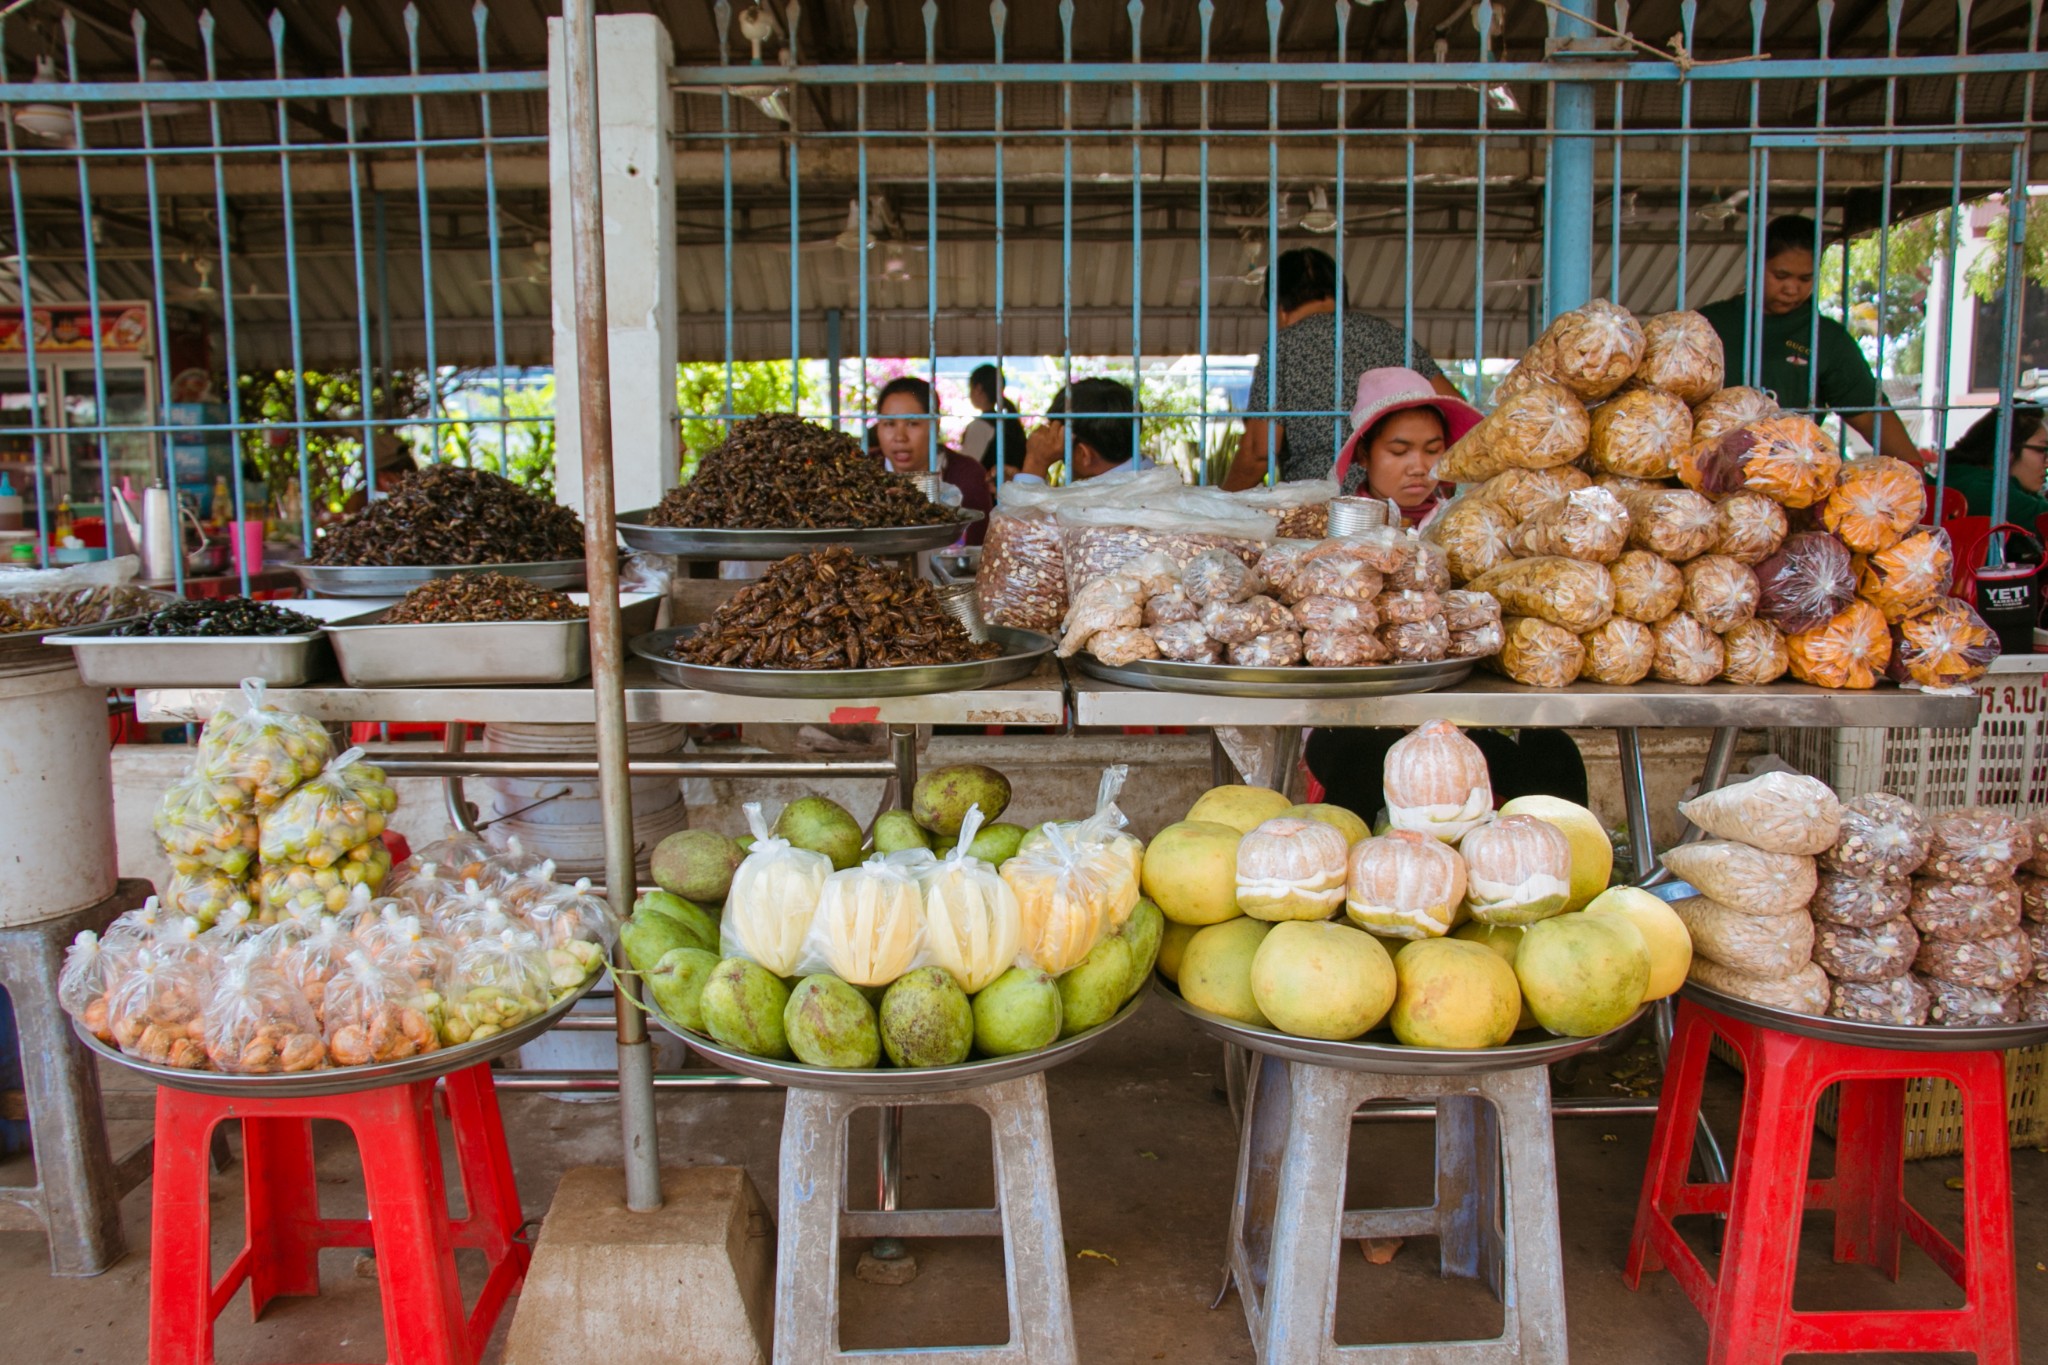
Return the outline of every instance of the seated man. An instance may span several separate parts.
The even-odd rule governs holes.
[[[1046,481],[1052,468],[1065,462],[1070,427],[1073,482],[1146,467],[1151,463],[1138,453],[1138,415],[1132,388],[1112,379],[1077,379],[1054,398],[1045,420],[1027,438],[1023,470],[1014,477],[1021,481]]]

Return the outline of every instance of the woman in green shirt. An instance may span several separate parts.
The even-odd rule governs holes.
[[[2032,531],[2040,517],[2048,514],[2048,496],[2044,496],[2044,472],[2048,472],[2048,422],[2040,405],[2016,402],[2011,409],[2009,470],[2004,520]],[[1994,408],[1972,425],[1946,453],[1945,483],[1965,495],[1971,515],[1990,516],[1995,475],[1998,415]]]

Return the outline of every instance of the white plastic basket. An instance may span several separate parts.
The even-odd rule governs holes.
[[[2048,805],[2048,655],[2001,656],[1977,687],[1983,701],[1978,723],[1971,729],[1865,728],[1771,730],[1771,749],[1790,765],[1827,782],[1844,798],[1879,789],[1904,797],[1929,810],[1981,804],[2024,815]]]

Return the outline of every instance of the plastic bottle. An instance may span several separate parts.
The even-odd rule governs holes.
[[[13,486],[9,474],[0,470],[0,531],[21,530],[24,524],[24,502]]]
[[[61,499],[57,507],[51,533],[53,543],[61,546],[74,535],[72,508],[67,496]]]
[[[214,527],[224,527],[234,516],[233,500],[228,480],[225,475],[217,476],[210,495],[208,520]]]

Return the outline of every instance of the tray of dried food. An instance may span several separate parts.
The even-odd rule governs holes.
[[[158,612],[113,625],[83,627],[45,637],[52,644],[69,645],[82,680],[89,685],[128,688],[155,686],[236,687],[244,678],[257,677],[274,686],[291,687],[332,676],[335,660],[324,627],[377,611],[385,604],[361,599],[262,601],[233,597],[175,601]]]
[[[1458,684],[1468,677],[1477,661],[1469,658],[1347,667],[1243,666],[1145,658],[1121,665],[1106,664],[1089,653],[1079,653],[1064,661],[1089,677],[1138,689],[1248,698],[1322,698],[1406,694],[1433,691]]]
[[[1752,1024],[1802,1036],[1869,1047],[1916,1051],[2002,1051],[2048,1042],[2048,1021],[2027,1021],[1981,1025],[1895,1024],[1810,1015],[1736,997],[1688,980],[1681,990],[1685,997],[1716,1012]]]
[[[583,524],[573,511],[488,471],[436,464],[404,475],[391,493],[322,532],[309,557],[288,565],[308,591],[333,596],[397,596],[432,579],[489,571],[525,578],[547,588],[579,588],[585,581]]]
[[[691,481],[668,492],[656,507],[623,513],[618,517],[620,536],[634,549],[689,558],[774,560],[839,544],[868,554],[904,554],[947,547],[981,514],[935,504],[912,479],[889,472],[850,435],[787,414],[768,414],[735,423],[724,443],[702,454]]]
[[[181,600],[172,594],[121,584],[10,593],[0,591],[0,671],[67,661],[68,649],[61,643],[45,644],[45,636],[90,625],[109,630]]]
[[[518,578],[489,573],[436,580],[411,591],[401,602],[373,614],[327,628],[345,681],[352,687],[498,685],[566,685],[589,673],[588,594],[555,592]],[[658,594],[621,594],[622,623],[628,637],[653,626],[661,599]]]

